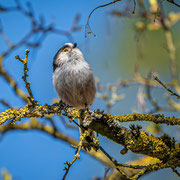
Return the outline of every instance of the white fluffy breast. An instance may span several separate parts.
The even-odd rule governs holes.
[[[69,105],[77,108],[81,108],[81,109],[89,106],[93,103],[95,96],[96,91],[95,86],[93,74],[88,64],[84,61],[85,62],[79,62],[75,64],[70,64],[68,63],[60,68],[57,68],[53,75],[53,82],[56,90],[58,94],[62,101]]]
[[[58,94],[62,101],[71,106],[78,108],[85,108],[89,106],[93,103],[95,96],[96,90],[94,81],[94,77],[91,69],[89,65],[84,59],[82,52],[76,47],[71,49],[66,53],[63,52],[59,54],[56,60],[56,64],[61,64],[58,62],[63,62],[61,65],[56,68],[53,74],[53,83]],[[73,48],[73,43],[69,43],[65,45],[72,46]]]

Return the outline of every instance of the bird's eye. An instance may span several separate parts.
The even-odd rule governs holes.
[[[66,48],[62,51],[67,52],[68,50],[68,48]]]

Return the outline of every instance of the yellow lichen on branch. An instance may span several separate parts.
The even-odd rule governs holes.
[[[123,122],[140,121],[146,121],[153,122],[159,124],[163,124],[172,125],[170,126],[175,125],[180,125],[180,118],[170,117],[166,117],[162,114],[156,114],[158,115],[150,114],[144,114],[132,113],[134,114],[122,115],[118,115],[112,116],[113,119],[119,121],[119,122]]]
[[[40,118],[44,117],[46,115],[52,115],[56,114],[61,115],[61,112],[63,109],[64,113],[63,115],[73,119],[78,119],[79,117],[79,111],[73,108],[69,107],[68,107],[62,102],[58,103],[56,103],[52,105],[40,105],[36,104],[35,106],[29,105],[24,106],[23,108],[17,109],[9,109],[4,112],[0,112],[0,125],[1,125],[7,121],[12,120],[19,120],[22,118],[34,118],[32,117]],[[151,114],[139,114],[135,113],[126,115],[115,115],[113,116],[109,114],[106,114],[97,110],[92,112],[92,119],[96,120],[100,118],[100,119],[108,121],[109,120],[120,122],[144,121],[155,122],[153,123],[172,125],[180,125],[180,118],[170,117],[166,117],[162,114],[155,115]]]
[[[112,118],[108,119],[107,119],[102,116],[98,116],[100,117],[95,119],[95,117],[92,121],[86,122],[85,121],[84,126],[93,130],[97,132],[103,136],[105,136],[117,143],[122,145],[128,150],[130,150],[135,153],[142,154],[157,158],[163,161],[164,162],[168,162],[170,166],[171,165],[175,165],[179,167],[180,167],[180,163],[179,159],[180,151],[179,146],[175,145],[175,143],[174,139],[172,139],[167,135],[165,135],[160,138],[155,137],[151,135],[149,135],[145,132],[140,130],[142,128],[139,126],[130,125],[130,129],[124,127],[116,120]]]
[[[85,126],[114,141],[117,143],[121,144],[126,148],[130,150],[135,153],[142,154],[157,158],[164,161],[165,160],[171,164],[175,162],[177,166],[180,166],[180,162],[177,162],[178,154],[180,151],[176,149],[173,143],[169,140],[171,143],[166,144],[166,140],[169,138],[156,138],[151,135],[149,135],[145,132],[139,130],[141,129],[132,125],[129,130],[128,129],[120,125],[120,122],[121,116],[114,116],[108,115],[102,112],[96,111],[91,113],[91,121],[86,122]],[[63,115],[71,119],[79,119],[79,112],[75,109],[68,107],[61,102],[59,104],[47,105],[37,105],[33,106],[31,105],[27,105],[23,108],[17,109],[9,109],[4,112],[0,112],[0,125],[9,120],[11,120],[14,122],[23,118],[41,118],[47,115],[51,115],[55,114],[62,115],[63,111]],[[154,119],[154,121],[159,121],[163,123],[160,119],[165,117],[161,115],[140,115],[134,114],[132,115],[126,115],[131,117],[130,121],[134,120],[135,122],[139,119],[152,121],[152,116]],[[170,122],[173,119],[169,118],[169,119]],[[121,118],[124,119],[124,116]],[[168,121],[168,118],[165,120]],[[180,120],[176,118],[178,121]]]
[[[20,118],[34,118],[32,117],[39,118],[37,117],[41,118],[45,116],[46,115],[56,114],[56,113],[60,114],[61,112],[61,110],[57,104],[55,104],[51,106],[46,105],[42,106],[43,105],[37,105],[34,107],[30,105],[26,105],[25,107],[18,109],[9,109],[4,112],[1,112],[0,115],[0,125],[1,125],[7,121],[10,120],[18,121],[22,119]]]

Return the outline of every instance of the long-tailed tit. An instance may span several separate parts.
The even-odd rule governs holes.
[[[79,109],[88,109],[90,105],[92,105],[93,102],[95,97],[96,91],[94,78],[93,73],[89,65],[85,60],[82,53],[78,47],[77,49],[77,44],[69,43],[67,43],[59,49],[54,58],[53,65],[53,83],[57,93],[62,101],[66,104]],[[82,125],[82,120],[80,119],[78,124]],[[95,134],[93,131],[92,136],[93,137],[94,136],[95,138]],[[81,134],[82,134],[83,130],[80,130]]]

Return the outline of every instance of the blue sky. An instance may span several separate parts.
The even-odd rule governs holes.
[[[118,40],[123,38],[123,26],[125,22],[118,22],[117,19],[111,19],[109,24],[111,32],[109,36],[107,29],[107,13],[113,8],[118,8],[118,6],[124,6],[122,2],[116,4],[106,8],[97,10],[93,15],[90,21],[91,26],[97,37],[90,36],[85,40],[84,29],[88,16],[92,9],[101,4],[108,3],[104,0],[99,1],[95,0],[52,0],[31,0],[32,6],[34,10],[36,18],[43,15],[47,24],[52,20],[56,23],[56,28],[66,30],[71,27],[73,20],[78,12],[81,16],[80,24],[83,28],[82,32],[77,32],[73,34],[74,41],[78,43],[79,48],[83,51],[86,59],[91,66],[96,76],[99,77],[104,85],[109,82],[115,82],[115,80],[124,75],[120,70],[115,61],[116,55],[116,51],[124,51],[114,47]],[[1,139],[0,146],[0,169],[5,168],[13,175],[14,179],[29,180],[38,180],[61,179],[64,173],[64,162],[72,160],[75,152],[70,146],[45,134],[39,132],[33,131],[31,132],[11,132],[7,134]],[[52,63],[54,55],[61,46],[69,40],[64,36],[49,34],[39,49],[35,51],[30,48],[29,67],[29,79],[31,82],[31,88],[35,98],[42,104],[46,103],[51,104],[53,99],[58,97],[52,84]],[[74,164],[69,173],[67,179],[70,180],[76,179],[83,180],[88,180],[97,176],[104,177],[105,166],[85,153],[81,153],[81,157],[79,161]],[[12,12],[1,14],[0,19],[2,23],[4,31],[13,43],[23,36],[30,30],[30,24],[28,19],[23,17],[20,13]],[[24,46],[12,52],[4,61],[4,66],[8,71],[16,80],[21,88],[25,91],[24,84],[21,78],[23,71],[23,65],[13,57],[17,55],[24,57],[24,52],[27,47]],[[135,158],[130,152],[128,155],[123,156],[119,153],[123,146],[115,144],[100,136],[101,145],[110,153],[122,162],[126,162]],[[21,107],[25,105],[14,93],[4,80],[0,77],[0,99],[6,99],[15,107]],[[125,101],[120,108],[116,105],[111,113],[130,113],[136,104],[135,97],[137,90],[127,89],[125,92],[129,94],[128,99],[134,98],[134,101]],[[78,131],[67,130],[56,117],[56,122],[61,130],[69,134],[78,139],[79,135]],[[105,105],[102,100],[96,99],[91,109],[99,108],[104,109]],[[7,47],[2,38],[0,36],[0,53],[2,53]],[[14,3],[13,0],[1,1],[0,4],[11,7]],[[159,173],[159,177],[166,171],[166,179],[168,179],[169,169]],[[153,179],[157,174],[155,173],[143,179]],[[27,1],[21,1],[24,7]],[[5,110],[4,106],[0,108],[1,111]],[[133,69],[134,65],[130,63],[130,67]]]

